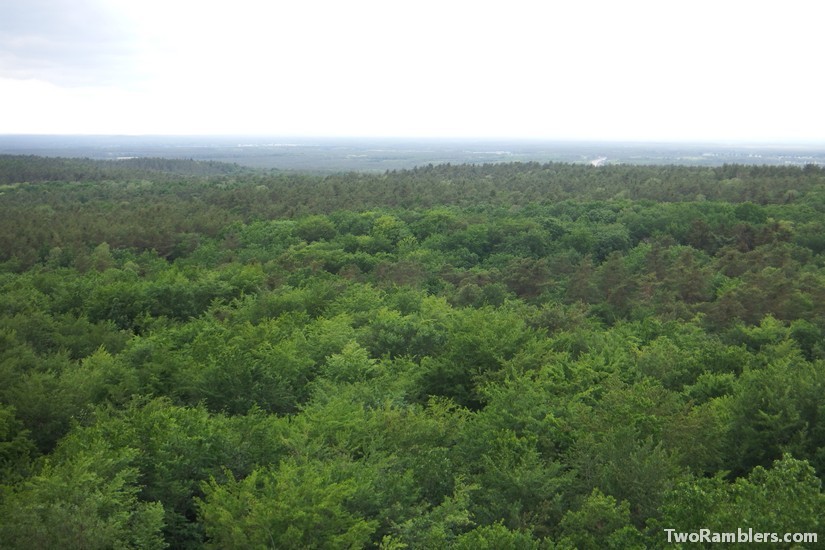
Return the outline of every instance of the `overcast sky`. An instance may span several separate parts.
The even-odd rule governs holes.
[[[269,0],[0,0],[0,133],[235,134],[314,136],[512,137],[551,139],[825,141],[825,45],[822,35],[825,1],[660,0],[472,1]]]

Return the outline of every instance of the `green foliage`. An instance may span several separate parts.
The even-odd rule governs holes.
[[[741,474],[758,465],[767,466],[787,451],[800,458],[815,459],[823,430],[821,414],[821,398],[825,383],[825,374],[819,366],[808,363],[801,359],[798,354],[785,352],[783,357],[761,368],[746,371],[740,378],[730,404],[731,428],[738,436],[730,441],[731,456],[729,466],[736,474]]]
[[[291,549],[314,548],[362,548],[376,527],[376,522],[361,519],[347,509],[347,502],[361,490],[352,479],[342,479],[340,464],[317,462],[302,464],[292,460],[281,462],[276,469],[256,469],[243,480],[237,481],[229,477],[226,482],[219,484],[213,480],[203,486],[205,495],[199,506],[200,514],[206,530],[208,546],[218,548],[239,548],[272,547]]]
[[[29,436],[28,431],[23,428],[22,424],[15,416],[13,408],[0,404],[0,478],[2,485],[10,486],[19,482],[26,477],[31,467],[31,460],[35,454],[35,447]]]
[[[492,550],[504,548],[516,550],[538,550],[544,546],[527,532],[509,530],[500,523],[489,525],[480,526],[457,537],[451,548],[459,550]]]
[[[411,519],[398,527],[396,536],[385,537],[382,541],[382,548],[442,548],[449,547],[458,542],[459,535],[473,524],[468,508],[470,495],[474,487],[461,484],[457,486],[454,494],[446,497],[443,502],[417,517]]]
[[[539,163],[428,167],[383,174],[310,175],[256,172],[189,161],[140,160],[131,164],[2,157],[0,214],[0,541],[9,547],[548,548],[661,548],[662,528],[815,531],[823,526],[821,478],[825,472],[825,273],[821,256],[825,171],[784,167],[587,166]]]
[[[335,227],[331,221],[323,216],[313,216],[302,220],[295,225],[295,234],[304,241],[311,242],[322,240],[330,240],[335,237],[336,233]]]
[[[566,513],[559,524],[561,533],[560,546],[575,548],[582,550],[597,550],[603,548],[623,549],[628,548],[645,548],[644,540],[641,535],[630,522],[629,504],[625,501],[619,503],[612,497],[604,495],[599,489],[594,489],[592,493],[583,501],[579,509],[575,511],[571,510]]]
[[[166,548],[162,535],[164,508],[160,503],[139,500],[138,471],[134,466],[137,451],[133,449],[114,449],[101,440],[94,440],[90,446],[76,446],[74,440],[67,439],[52,458],[46,461],[39,472],[15,487],[0,504],[3,519],[0,523],[0,538],[12,548],[51,548],[56,547],[79,548]]]

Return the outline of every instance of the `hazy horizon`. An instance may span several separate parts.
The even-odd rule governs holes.
[[[253,168],[330,172],[343,171],[380,171],[408,168],[430,164],[477,164],[505,162],[556,162],[602,164],[677,164],[699,166],[717,166],[722,164],[815,165],[825,166],[825,147],[820,144],[719,143],[590,141],[490,138],[329,137],[225,135],[221,136],[81,135],[0,135],[0,154],[16,154],[111,160],[141,157],[157,157],[230,162]]]

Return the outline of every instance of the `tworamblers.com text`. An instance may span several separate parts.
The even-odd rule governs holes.
[[[696,531],[682,532],[672,529],[664,529],[668,543],[683,543],[687,542],[694,543],[772,543],[817,543],[817,533],[782,533],[762,532],[749,527],[747,530],[739,528],[736,532],[716,532],[709,529],[700,529]]]

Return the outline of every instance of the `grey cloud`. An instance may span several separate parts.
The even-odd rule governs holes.
[[[127,21],[120,18],[100,0],[0,0],[0,76],[11,78],[37,78],[65,86],[102,85],[128,82],[136,52],[134,39]]]

